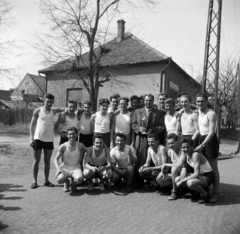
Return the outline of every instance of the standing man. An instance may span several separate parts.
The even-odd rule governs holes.
[[[161,132],[162,134],[165,128],[164,125],[164,112],[160,111],[155,108],[153,108],[154,98],[155,97],[151,94],[147,94],[149,95],[145,95],[145,107],[140,109],[135,110],[133,120],[133,130],[138,137],[136,137],[135,147],[137,152],[138,160],[137,170],[143,165],[145,164],[147,157],[148,144],[147,139],[147,135],[151,133],[155,133],[160,136]],[[142,186],[143,184],[143,179],[140,178],[139,173],[137,173],[137,180],[138,186]],[[164,145],[165,144],[160,141],[160,144]]]
[[[55,111],[51,108],[54,102],[54,96],[51,94],[47,94],[44,102],[44,106],[38,108],[34,110],[30,125],[30,146],[33,147],[34,151],[33,174],[33,182],[30,188],[34,189],[38,187],[37,182],[37,178],[39,167],[39,161],[40,163],[42,148],[44,152],[44,158],[45,168],[44,166],[45,181],[44,185],[50,187],[55,187],[49,180],[50,163],[52,152],[54,148],[53,142],[54,138],[53,126],[54,120],[54,114],[62,110],[57,109]]]
[[[68,141],[67,134],[67,130],[68,128],[74,126],[77,130],[78,128],[78,118],[76,113],[75,115],[76,107],[77,107],[76,102],[75,102],[71,100],[67,102],[67,110],[59,114],[58,120],[57,121],[54,125],[54,129],[60,136],[60,145]]]
[[[208,98],[206,94],[204,93],[198,93],[196,96],[196,102],[199,109],[199,119],[198,119],[200,135],[199,138],[199,146],[194,150],[197,151],[202,152],[209,162],[213,170],[214,176],[212,198],[211,196],[210,202],[217,202],[219,198],[218,197],[219,182],[220,180],[218,166],[219,142],[216,134],[217,122],[217,117],[216,113],[212,110],[208,108]]]
[[[171,98],[167,98],[165,102],[165,108],[167,112],[166,113],[164,119],[164,121],[166,129],[167,135],[171,133],[175,133],[177,136],[177,112],[175,110],[175,103],[173,99]]]

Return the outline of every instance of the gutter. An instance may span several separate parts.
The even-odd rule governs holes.
[[[160,71],[160,93],[166,91],[164,90],[165,78],[165,72],[164,72],[168,67],[172,61],[172,58],[171,57],[167,58],[169,59],[169,61],[167,65]]]

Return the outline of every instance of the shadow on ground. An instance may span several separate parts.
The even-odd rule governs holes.
[[[5,229],[9,227],[8,225],[4,224],[0,221],[0,231]]]

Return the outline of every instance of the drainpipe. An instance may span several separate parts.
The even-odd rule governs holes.
[[[167,65],[160,71],[160,93],[166,91],[164,90],[165,78],[165,72],[164,72],[170,64],[172,60],[171,56],[170,58],[169,56],[169,61]]]

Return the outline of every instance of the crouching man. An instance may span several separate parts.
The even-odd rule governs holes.
[[[133,190],[132,185],[134,174],[134,166],[137,162],[137,158],[135,150],[132,146],[126,145],[126,137],[124,134],[120,133],[116,133],[115,138],[116,136],[116,147],[113,148],[110,152],[110,156],[112,164],[113,175],[112,176],[112,182],[116,182],[120,179],[126,177],[127,179],[127,192],[132,192]]]
[[[181,144],[182,150],[185,154],[187,163],[195,170],[192,174],[189,174],[184,178],[182,180],[180,176],[176,178],[176,185],[179,187],[187,187],[192,190],[196,192],[201,194],[201,198],[198,202],[199,204],[203,204],[209,201],[209,186],[213,183],[214,179],[214,174],[212,168],[207,160],[203,154],[197,151],[193,151],[193,146],[192,148],[193,141],[190,139],[186,139],[186,138],[181,140]]]
[[[152,191],[155,191],[160,185],[161,189],[162,187],[166,187],[171,185],[171,181],[162,173],[162,166],[163,164],[168,162],[167,153],[165,146],[159,145],[159,138],[157,134],[153,133],[150,133],[147,138],[149,147],[148,150],[146,163],[142,166],[140,167],[139,172],[141,177],[148,182],[150,187]]]
[[[64,189],[63,187],[64,192],[68,192],[69,190],[69,183],[70,185],[69,177],[72,181],[72,188],[71,186],[72,191],[76,191],[76,184],[81,184],[83,180],[82,163],[84,155],[87,150],[87,149],[83,144],[76,141],[78,135],[78,131],[76,127],[72,127],[68,128],[67,133],[68,141],[61,145],[60,146],[56,156],[54,160],[54,163],[57,170],[56,175],[57,182],[60,184],[64,184]],[[62,161],[62,163],[60,166],[59,161],[60,157]]]
[[[105,191],[104,182],[109,180],[111,178],[112,174],[110,158],[109,154],[109,150],[105,145],[103,141],[103,136],[98,133],[93,136],[93,146],[88,148],[88,149],[85,162],[84,177],[88,180],[88,190],[91,191],[93,190],[93,184],[92,179],[97,178],[100,180],[99,186],[101,191]]]

